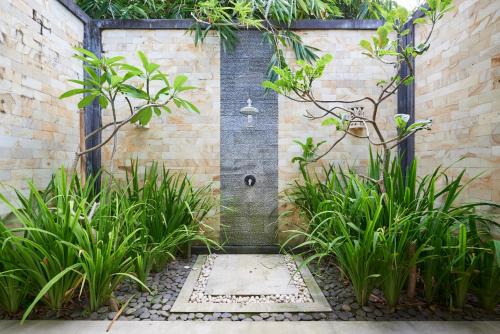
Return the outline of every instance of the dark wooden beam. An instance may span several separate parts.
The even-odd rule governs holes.
[[[74,15],[85,24],[88,24],[92,19],[76,4],[74,0],[58,0],[59,4],[60,3],[66,8]]]
[[[415,87],[416,73],[414,73],[415,79],[407,86],[403,85],[398,89],[397,96],[397,112],[400,114],[406,114],[410,116],[408,124],[414,123],[415,119]],[[413,134],[402,142],[401,142],[398,148],[398,151],[402,157],[402,163],[403,171],[406,172],[407,168],[411,166],[415,157],[415,136]],[[412,18],[406,25],[410,32],[405,36],[403,38],[403,45],[406,46],[411,44],[415,45],[415,28]],[[401,69],[399,74],[401,78],[405,77],[411,72],[405,63]],[[411,61],[411,65],[415,72],[415,62],[413,58]]]
[[[85,25],[83,47],[100,57],[102,51],[101,34],[100,30],[94,22],[95,21],[91,21]],[[101,108],[96,98],[93,103],[86,107],[84,115],[85,131],[86,135],[94,131],[102,126],[101,112]],[[97,175],[101,168],[101,150],[99,149],[89,153],[86,157],[86,172],[87,178],[93,175]],[[85,145],[87,149],[98,145],[101,141],[101,134],[99,133],[94,136],[86,140]],[[100,177],[96,182],[96,191],[98,191],[100,187]],[[88,77],[88,73],[84,72],[85,77]]]

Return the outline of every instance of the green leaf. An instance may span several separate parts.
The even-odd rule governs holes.
[[[388,41],[388,31],[384,26],[380,26],[377,30],[378,40],[378,47],[381,48],[385,47],[387,45]]]
[[[187,76],[183,75],[180,75],[176,77],[173,84],[174,90],[179,90],[188,79]]]
[[[393,116],[396,124],[396,127],[401,130],[404,130],[406,127],[410,117],[408,114],[397,114]]]
[[[124,79],[121,76],[117,75],[112,75],[110,80],[111,86],[115,86],[119,84]]]
[[[111,65],[117,62],[125,59],[125,57],[121,56],[117,56],[113,57],[106,59],[106,63],[110,65]]]
[[[339,120],[336,118],[328,118],[324,120],[323,120],[321,124],[323,126],[329,126],[333,125],[338,129],[339,129],[341,124],[340,125],[340,120]]]
[[[411,132],[417,129],[421,130],[422,129],[430,129],[430,128],[432,124],[432,120],[417,120],[412,124],[407,127],[406,132]]]
[[[61,278],[69,272],[72,271],[81,266],[81,264],[77,263],[65,269],[56,275],[42,288],[29,306],[24,313],[21,322],[24,322],[31,312],[40,299],[42,299],[45,294],[51,289],[54,284],[58,282]]]
[[[132,117],[130,121],[131,123],[135,123],[139,122],[139,124],[143,125],[143,126],[148,124],[152,117],[153,112],[152,109],[153,108],[148,107],[143,109],[138,112]]]
[[[146,56],[142,51],[138,51],[137,54],[141,61],[144,68],[147,70],[147,69],[149,62]]]
[[[493,244],[495,249],[495,256],[497,263],[498,267],[500,267],[500,240],[493,240]]]
[[[92,67],[88,66],[84,66],[84,69],[89,75],[96,83],[99,82],[99,77]]]
[[[158,100],[161,95],[169,95],[170,89],[169,87],[165,87],[161,89],[155,94],[155,100]]]
[[[159,80],[163,81],[169,86],[167,75],[163,73],[159,72],[160,73],[156,73],[149,78],[152,80]]]
[[[120,66],[122,70],[123,70],[138,74],[142,74],[143,72],[140,68],[133,66],[129,64],[121,64]]]
[[[59,99],[62,99],[67,98],[72,96],[89,92],[89,90],[88,89],[84,89],[80,88],[81,89],[76,89],[70,90],[66,92],[59,96]]]
[[[120,89],[125,95],[136,98],[140,99],[147,100],[149,99],[149,95],[144,91],[133,86],[129,85],[122,85],[121,84]]]
[[[417,18],[413,20],[414,24],[425,24],[427,22],[425,17],[419,17],[421,18]]]
[[[332,61],[333,60],[333,56],[330,54],[325,54],[316,62],[317,64],[326,65]]]
[[[281,91],[281,88],[275,83],[267,80],[263,82],[262,85],[263,88],[270,89],[278,93]]]
[[[85,85],[85,82],[81,80],[71,79],[69,80],[68,81],[68,82],[72,82],[83,86]]]
[[[82,109],[83,108],[84,108],[93,102],[96,97],[96,95],[91,94],[86,96],[78,103],[78,108]]]
[[[92,52],[83,48],[77,47],[73,48],[77,51],[78,51],[84,55],[94,60],[99,60],[99,58]]]
[[[159,64],[151,63],[150,63],[146,65],[145,68],[147,72],[147,73],[151,73],[157,70],[160,66]]]
[[[99,97],[99,102],[100,106],[104,109],[108,106],[108,101],[105,96],[101,95]]]
[[[365,49],[371,53],[373,52],[373,49],[371,43],[367,40],[361,40],[360,42],[360,46]]]
[[[410,84],[414,81],[414,77],[412,76],[410,76],[408,77],[403,80],[403,84],[405,85],[409,85]]]
[[[181,92],[191,90],[197,89],[197,87],[193,86],[183,86],[179,88],[178,87],[177,92]]]
[[[200,113],[199,109],[192,103],[186,100],[183,100],[184,106],[187,110],[192,111],[198,113]]]

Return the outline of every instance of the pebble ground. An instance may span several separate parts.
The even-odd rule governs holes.
[[[332,307],[333,312],[317,313],[260,313],[256,314],[230,313],[170,313],[171,308],[175,301],[196,259],[195,255],[189,260],[180,259],[169,264],[165,270],[159,273],[152,273],[148,279],[148,285],[153,293],[139,291],[136,285],[129,282],[124,283],[114,294],[122,303],[130,299],[129,304],[120,317],[119,321],[139,321],[143,320],[170,321],[299,321],[326,320],[342,320],[346,321],[367,320],[500,320],[500,305],[493,314],[476,307],[473,299],[465,307],[463,311],[450,312],[446,307],[434,305],[430,306],[418,299],[410,302],[403,299],[401,305],[391,311],[384,303],[380,291],[375,290],[367,306],[361,307],[357,304],[351,287],[341,276],[338,269],[332,265],[323,265],[318,268],[311,268],[316,277],[317,282]],[[37,319],[67,319],[112,320],[116,314],[107,305],[92,313],[85,312],[83,301],[81,305],[76,304],[70,309],[57,312],[39,310],[30,318]],[[0,314],[0,319],[15,319],[21,316],[9,316]]]

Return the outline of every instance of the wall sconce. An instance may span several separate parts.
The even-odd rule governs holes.
[[[354,106],[349,108],[349,110],[354,114],[354,118],[356,116],[365,117],[364,107],[362,106]],[[350,124],[350,128],[353,129],[360,129],[364,128],[364,125],[362,121],[358,120],[354,121],[353,120]]]
[[[249,97],[247,101],[247,106],[244,107],[240,109],[240,113],[247,116],[247,123],[246,127],[248,128],[252,128],[254,127],[253,116],[254,116],[259,112],[258,109],[252,106],[252,101]]]

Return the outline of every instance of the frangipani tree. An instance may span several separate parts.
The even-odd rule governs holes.
[[[111,170],[113,165],[113,159],[116,149],[118,131],[128,123],[135,123],[145,126],[151,121],[153,114],[160,116],[162,112],[172,113],[171,107],[172,103],[179,108],[199,113],[198,108],[191,102],[181,97],[181,93],[196,88],[186,84],[188,79],[185,75],[177,75],[172,83],[160,69],[160,65],[149,61],[145,54],[139,50],[137,54],[141,62],[142,68],[131,65],[125,62],[125,58],[120,56],[100,58],[90,51],[80,48],[75,49],[80,52],[73,57],[83,61],[84,69],[88,76],[83,80],[69,80],[82,86],[82,88],[73,89],[61,94],[61,99],[77,95],[83,95],[78,104],[78,108],[83,109],[97,100],[101,108],[110,110],[112,117],[112,121],[103,125],[84,136],[86,141],[101,134],[110,127],[111,131],[97,144],[76,152],[72,170],[75,170],[80,158],[102,147],[113,140],[113,146],[111,158]],[[125,100],[129,115],[123,119],[118,119],[118,107]],[[154,82],[159,82],[157,90],[152,88]]]
[[[432,120],[418,120],[409,125],[409,115],[403,114],[394,114],[394,122],[398,133],[388,139],[382,130],[379,117],[381,106],[390,97],[395,94],[400,88],[413,82],[415,75],[415,71],[412,61],[426,52],[429,48],[429,42],[435,26],[445,13],[451,10],[451,0],[428,0],[426,6],[421,7],[422,17],[414,19],[414,24],[430,24],[431,28],[423,41],[415,44],[404,44],[403,39],[410,31],[406,24],[413,14],[402,7],[384,13],[385,23],[377,29],[371,40],[362,40],[359,45],[364,49],[363,54],[393,67],[394,73],[387,79],[378,81],[377,85],[380,89],[378,95],[352,99],[338,100],[325,100],[317,97],[314,92],[314,84],[324,73],[327,66],[333,59],[332,55],[326,54],[312,64],[298,59],[296,70],[289,66],[272,68],[279,78],[275,81],[264,81],[263,86],[276,92],[293,101],[312,104],[320,112],[316,113],[308,112],[305,116],[312,120],[322,120],[323,126],[335,126],[338,134],[325,152],[318,154],[316,145],[314,154],[308,153],[309,162],[318,160],[333,150],[341,141],[350,136],[365,139],[372,145],[382,149],[383,166],[387,168],[391,150],[395,148],[405,139],[421,130],[430,128]],[[360,115],[349,107],[360,103],[366,103],[371,107],[366,114]],[[364,133],[354,132],[351,127],[354,122],[361,124],[364,129]],[[400,73],[403,66],[408,67],[408,74],[402,77]],[[380,180],[373,180],[383,186],[383,175]]]

